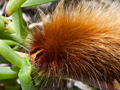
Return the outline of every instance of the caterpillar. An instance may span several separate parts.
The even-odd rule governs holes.
[[[82,81],[84,83],[97,87],[102,90],[115,90],[113,83],[115,79],[119,82],[120,82],[120,31],[120,3],[116,1],[108,1],[104,2],[100,1],[101,2],[94,1],[96,0],[88,1],[90,2],[83,0],[85,1],[78,1],[76,4],[73,0],[67,5],[65,5],[64,1],[61,1],[56,8],[52,14],[51,14],[49,19],[47,21],[44,15],[41,15],[43,25],[40,29],[34,30],[31,33],[31,38],[29,55],[31,60],[32,65],[36,68],[37,68],[37,72],[41,74],[38,75],[45,75],[48,77],[52,77],[69,78]],[[95,5],[93,2],[97,2]],[[53,82],[55,81],[53,78]]]

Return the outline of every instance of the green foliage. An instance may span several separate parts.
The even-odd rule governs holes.
[[[0,16],[0,64],[11,64],[15,66],[13,67],[8,67],[10,66],[4,67],[0,66],[0,83],[4,83],[5,84],[4,86],[5,90],[19,90],[20,86],[16,83],[16,78],[19,78],[21,85],[22,90],[39,90],[34,86],[31,75],[32,69],[31,63],[30,62],[29,57],[26,56],[24,59],[19,56],[14,50],[22,50],[20,49],[21,47],[19,46],[25,47],[26,45],[26,43],[24,43],[28,40],[27,37],[29,36],[28,31],[27,25],[22,16],[22,12],[21,7],[25,7],[37,5],[54,1],[58,1],[56,0],[9,0],[5,0],[8,1],[5,12],[7,16],[13,15],[12,16],[12,21],[9,20],[5,17],[1,15]],[[11,85],[11,84],[14,85],[14,89]]]
[[[17,36],[23,40],[26,40],[26,38],[28,34],[27,28],[27,24],[26,23],[22,17],[22,11],[20,7],[12,16],[12,18],[14,25],[15,31]]]
[[[21,68],[24,63],[24,62],[20,56],[16,53],[15,54],[14,50],[9,47],[4,41],[0,40],[0,53],[3,57],[4,55],[4,58],[13,64],[20,68]]]
[[[16,78],[18,76],[19,68],[15,67],[0,67],[0,79],[5,79]]]
[[[5,11],[7,16],[8,16],[12,15],[15,11],[19,9],[20,7],[26,0],[9,0],[8,5],[7,3],[6,11]]]
[[[59,1],[57,0],[27,0],[22,6],[22,7],[26,7],[38,5],[47,3],[55,1]]]
[[[19,74],[18,75],[21,83],[22,89],[23,90],[37,90],[37,89],[34,85],[32,80],[31,82],[32,78],[30,75],[32,70],[32,69],[31,65],[29,61],[29,59],[30,58],[26,57],[23,59],[25,60],[25,64],[23,66],[20,70]]]
[[[0,22],[0,29],[1,31],[5,30],[5,25],[3,21],[1,19]]]

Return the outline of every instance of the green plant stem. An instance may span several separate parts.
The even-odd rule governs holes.
[[[15,54],[14,50],[9,47],[4,41],[0,40],[0,54],[7,60],[18,67],[21,68],[24,63],[23,59],[16,53]]]
[[[31,73],[32,67],[28,57],[25,57],[24,60],[25,60],[25,64],[23,66],[20,70],[19,75],[18,73],[19,79],[21,83],[22,90],[37,90],[37,89],[34,85],[32,80]]]
[[[9,79],[18,77],[19,68],[15,67],[0,67],[0,79]]]

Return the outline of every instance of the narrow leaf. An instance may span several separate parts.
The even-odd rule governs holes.
[[[15,67],[0,67],[0,79],[9,79],[18,77],[19,68]]]
[[[60,1],[58,0],[27,0],[23,5],[22,3],[22,7],[26,7],[38,5],[47,3],[55,1]]]
[[[3,40],[7,45],[12,46],[16,45],[18,44],[14,41],[10,40]]]
[[[1,19],[0,22],[0,29],[1,31],[5,30],[5,25],[3,21]]]
[[[20,8],[20,6],[27,0],[9,0],[8,4],[7,4],[5,12],[6,14],[6,16],[10,16],[11,15]]]
[[[16,30],[16,32],[17,36],[25,40],[28,34],[27,27],[27,25],[22,16],[22,12],[21,8],[17,10],[12,16],[13,21],[14,25],[14,27]]]
[[[8,46],[4,41],[0,40],[0,54],[7,60],[18,67],[21,68],[24,63],[23,59],[16,53],[15,53],[13,49],[10,49],[12,48]]]
[[[37,90],[37,89],[33,84],[32,77],[29,75],[31,75],[31,71],[32,69],[31,64],[28,57],[26,57],[24,58],[25,62],[24,66],[20,69],[20,71],[18,75],[21,83],[22,90]]]
[[[0,20],[2,20],[4,25],[4,27],[5,29],[3,30],[6,30],[11,33],[15,33],[15,28],[13,27],[13,23],[5,17],[0,15]],[[0,25],[1,27],[1,23]]]
[[[12,34],[8,32],[4,31],[0,31],[0,39],[4,39],[13,40],[18,42],[22,42],[20,38],[15,35],[17,34]]]

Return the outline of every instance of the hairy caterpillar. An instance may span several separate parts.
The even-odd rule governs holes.
[[[40,73],[40,75],[45,75],[55,77],[64,77],[71,78],[77,80],[79,80],[90,85],[96,86],[102,90],[113,90],[115,89],[113,85],[113,83],[115,79],[119,82],[120,81],[119,76],[120,78],[120,8],[120,4],[117,2],[108,2],[110,1],[104,2],[106,3],[100,2],[96,3],[96,5],[93,5],[94,1],[86,2],[88,1],[83,1],[76,3],[72,2],[68,5],[64,6],[64,2],[60,2],[48,20],[45,19],[45,16],[42,15],[43,26],[42,28],[31,33],[32,37],[31,44],[31,49],[29,53],[29,55],[31,59],[31,63],[37,68]]]

